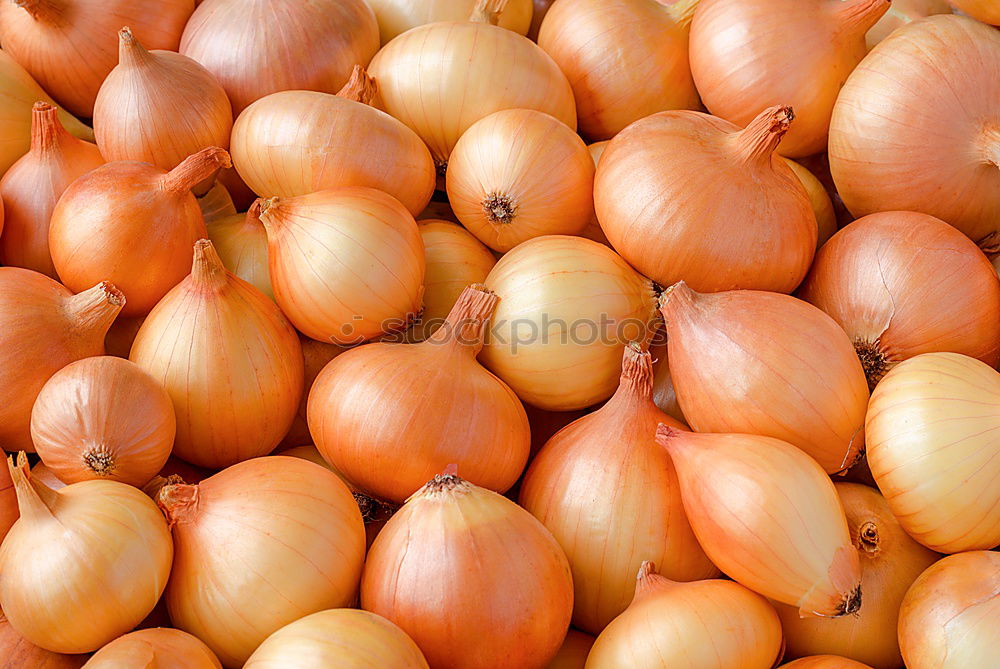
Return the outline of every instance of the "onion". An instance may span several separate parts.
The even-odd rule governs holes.
[[[829,654],[852,658],[876,669],[897,669],[902,663],[896,632],[900,605],[908,588],[921,573],[938,559],[938,555],[917,543],[904,532],[880,494],[874,489],[855,483],[836,483],[835,487],[845,510],[851,541],[859,554],[862,579],[863,605],[856,615],[833,619],[815,618],[800,618],[796,607],[774,604],[782,623],[788,655],[792,657]],[[829,669],[838,669],[832,663]]]
[[[154,628],[135,631],[120,637],[104,647],[87,662],[86,669],[146,669],[152,667],[156,669],[222,669],[222,665],[212,651],[196,637],[176,629]]]
[[[309,615],[280,629],[267,638],[244,665],[244,669],[326,669],[333,666],[342,669],[374,669],[378,667],[389,669],[426,669],[428,665],[417,645],[396,625],[382,617],[365,611],[350,609],[333,609]]]
[[[496,251],[505,252],[527,239],[549,234],[579,234],[593,217],[594,162],[583,141],[569,128],[552,116],[534,110],[514,109],[496,112],[474,123],[461,137],[453,149],[447,170],[447,191],[450,204],[459,220],[482,242]]]
[[[984,363],[956,353],[928,353],[903,362],[885,376],[873,393],[867,414],[868,460],[875,480],[902,527],[919,542],[938,552],[949,553],[991,548],[1000,544],[1000,488],[995,484],[1000,477],[1000,443],[993,434],[1000,424],[1000,374]]]
[[[168,528],[151,500],[135,487],[112,481],[86,481],[54,491],[31,479],[26,456],[21,452],[16,468],[11,457],[8,462],[17,491],[20,515],[0,548],[0,600],[10,624],[32,644],[56,653],[80,653],[93,651],[135,627],[154,607],[167,582],[173,552]]]
[[[817,222],[818,233],[816,249],[819,249],[838,229],[836,214],[831,198],[820,180],[807,168],[791,159],[783,158],[784,162],[790,167],[804,187],[807,194]]]
[[[776,615],[765,599],[736,583],[723,580],[702,580],[689,583],[675,582],[657,574],[652,563],[644,560],[639,571],[632,604],[600,634],[587,659],[586,669],[620,669],[624,667],[668,667],[672,669],[771,669],[782,654],[781,626]]]
[[[661,353],[654,358],[654,362],[659,361],[655,366],[653,386],[653,401],[660,410],[681,423],[688,424],[678,402],[676,392],[666,356],[666,347],[664,346]]]
[[[364,0],[311,0],[307,2],[264,0],[205,0],[195,11],[184,30],[179,51],[205,66],[224,87],[232,104],[234,116],[258,99],[275,92],[289,90],[310,90],[333,93],[340,89],[348,79],[355,64],[367,65],[379,47],[378,26],[373,13]]]
[[[748,124],[763,109],[776,104],[790,104],[801,118],[782,140],[779,150],[788,157],[801,157],[818,153],[826,148],[831,114],[842,84],[867,53],[865,34],[888,10],[891,0],[763,0],[749,3],[742,0],[702,0],[694,17],[690,37],[690,67],[698,90],[711,113],[741,126]]]
[[[172,527],[176,552],[166,596],[170,617],[177,627],[197,636],[216,653],[225,667],[240,667],[269,635],[291,622],[317,611],[350,604],[355,596],[364,558],[365,538],[360,512],[347,487],[331,471],[297,458],[270,456],[238,463],[196,485],[168,485],[161,490],[157,499]]]
[[[869,51],[899,27],[932,15],[952,13],[948,0],[892,0],[892,4],[888,10],[882,17],[866,34],[866,44]]]
[[[204,219],[207,224],[226,217],[237,215],[237,210],[232,198],[225,186],[217,181],[213,187],[204,195],[197,198]]]
[[[458,22],[467,20],[476,5],[476,0],[428,0],[417,2],[410,0],[369,0],[369,4],[374,11],[379,24],[381,43],[386,44],[394,38],[412,28],[426,24],[445,21]],[[498,25],[523,35],[527,34],[530,27],[533,23],[532,0],[509,0],[500,17]]]
[[[435,472],[454,462],[471,483],[502,492],[511,487],[523,471],[529,453],[530,435],[525,411],[511,389],[480,366],[475,357],[481,348],[484,331],[499,298],[478,284],[465,289],[443,326],[428,340],[418,345],[375,343],[341,354],[320,373],[309,394],[308,421],[311,434],[324,458],[358,489],[377,498],[401,504]]]
[[[247,210],[257,198],[257,194],[249,188],[239,175],[235,168],[231,167],[220,170],[217,177],[219,183],[224,185],[234,203],[236,210]]]
[[[869,396],[864,372],[848,337],[832,318],[811,305],[791,297],[757,291],[737,291],[699,295],[681,282],[664,292],[661,309],[667,324],[670,369],[681,409],[693,429],[700,432],[729,432],[755,434],[785,440],[809,454],[830,474],[849,468],[863,454],[865,413]]]
[[[929,568],[913,583],[902,603],[898,633],[902,655],[909,669],[960,669],[995,666],[1000,658],[1000,649],[996,642],[996,622],[1000,614],[1000,552],[973,551],[945,557]]]
[[[53,262],[62,282],[74,291],[101,280],[113,280],[129,299],[122,312],[128,316],[146,315],[169,290],[187,275],[191,244],[206,235],[204,220],[196,199],[190,189],[230,161],[223,149],[207,148],[191,156],[169,173],[146,163],[120,161],[106,164],[72,183],[59,200],[51,217],[49,243]]]
[[[1000,76],[1000,32],[965,17],[935,16],[902,27],[877,46],[846,82],[830,122],[829,164],[838,190],[845,204],[856,217],[882,211],[905,210],[933,215],[955,226],[987,250],[1000,243],[1000,130]]]
[[[949,0],[950,4],[964,13],[980,21],[1000,27],[1000,9],[993,0]]]
[[[587,657],[596,639],[594,637],[571,628],[567,633],[559,650],[546,669],[584,669]]]
[[[57,371],[73,361],[103,353],[104,336],[125,301],[121,293],[112,285],[105,282],[76,295],[56,282],[38,273],[18,268],[0,268],[0,362],[0,443],[4,449],[34,451],[29,428],[32,405],[46,381]]]
[[[473,123],[494,112],[506,109],[531,109],[547,113],[576,130],[576,115],[573,93],[566,78],[549,56],[527,38],[495,25],[508,0],[478,0],[470,21],[438,22],[417,27],[394,39],[383,47],[371,62],[370,71],[378,82],[385,110],[413,129],[427,145],[442,174],[456,141]]]
[[[664,286],[683,279],[702,292],[747,288],[790,293],[806,275],[816,247],[817,226],[808,195],[792,170],[774,155],[774,148],[795,117],[789,107],[773,107],[763,112],[745,130],[703,113],[682,111],[657,114],[637,122],[615,137],[601,156],[595,181],[596,214],[613,247],[638,270]]]
[[[67,365],[52,376],[39,393],[32,410],[31,432],[36,451],[48,468],[67,484],[94,479],[106,479],[141,487],[160,471],[171,453],[176,429],[176,419],[170,397],[157,381],[133,363],[120,358],[102,356],[87,358]]]
[[[472,484],[451,473],[435,477],[412,496],[388,522],[370,549],[362,578],[361,607],[388,618],[411,636],[434,669],[494,669],[500,657],[506,669],[543,669],[556,654],[565,635],[572,611],[573,589],[569,564],[552,535],[531,515],[506,498]]]
[[[435,172],[429,151],[417,135],[402,123],[370,105],[377,94],[376,84],[362,68],[355,68],[352,79],[338,95],[305,91],[288,91],[271,94],[250,105],[239,117],[234,125],[232,145],[234,162],[241,175],[256,192],[266,196],[292,197],[341,186],[364,186],[381,190],[395,197],[415,216],[426,206],[434,190]]]
[[[287,199],[272,198],[261,203],[260,216],[268,234],[271,283],[277,303],[299,331],[312,338],[329,343],[354,344],[393,331],[405,329],[420,310],[425,264],[421,239],[413,218],[397,199],[371,188],[345,187]]]
[[[35,646],[22,637],[9,623],[4,615],[0,611],[0,657],[4,658],[4,668],[9,669],[27,668],[36,669],[80,669],[87,660],[86,656],[79,655],[75,656],[53,653]]]
[[[872,388],[896,363],[924,352],[949,351],[969,355],[994,366],[1000,359],[1000,282],[988,259],[966,237],[940,219],[912,212],[887,212],[865,216],[844,228],[819,252],[808,279],[800,291],[800,296],[828,313],[851,337]]]
[[[657,431],[657,441],[668,451],[677,470],[684,507],[697,539],[711,560],[736,581],[772,599],[798,607],[800,616],[838,616],[857,613],[862,603],[860,558],[851,543],[844,511],[832,482],[814,460],[789,443],[768,437],[742,434],[691,433],[663,425]]]
[[[32,481],[42,484],[54,490],[60,490],[68,485],[62,481],[53,473],[39,460],[30,470]],[[9,473],[6,475],[9,477]]]
[[[56,279],[56,271],[49,252],[48,232],[51,215],[60,196],[73,181],[105,163],[97,146],[72,137],[63,127],[56,107],[44,102],[37,102],[32,109],[31,149],[10,168],[0,181],[0,195],[2,202],[0,217],[0,261],[5,265],[32,269]]]
[[[232,111],[225,91],[209,71],[193,60],[172,51],[147,51],[127,26],[119,32],[119,63],[102,83],[94,108],[95,135],[102,154],[108,161],[131,160],[150,163],[164,170],[171,170],[188,156],[207,146],[228,148],[232,123]],[[195,188],[196,194],[204,194],[212,185],[214,174]]]
[[[307,409],[309,393],[317,377],[325,366],[336,357],[348,349],[335,345],[316,341],[300,335],[304,366],[304,377],[303,392],[295,419],[281,442],[283,446],[300,446],[304,444],[311,444],[313,440],[309,430],[307,419]],[[329,466],[317,452],[318,464]]]
[[[678,109],[698,109],[700,103],[689,65],[688,42],[691,18],[700,0],[681,0],[670,5],[653,0],[562,0],[553,4],[538,32],[538,43],[553,59],[566,75],[574,93],[581,134],[593,140],[608,140],[633,122],[657,112]]]
[[[831,655],[821,655],[803,658],[781,665],[781,669],[873,669],[867,665],[861,663],[847,658]]]
[[[273,290],[271,285],[266,231],[260,219],[260,205],[255,203],[246,214],[238,214],[221,218],[207,225],[208,235],[225,267],[238,277],[251,284],[270,299],[274,300]]]
[[[657,445],[654,437],[659,422],[686,429],[655,407],[651,399],[653,374],[651,355],[634,345],[626,346],[619,389],[601,409],[570,424],[549,440],[533,461],[522,484],[519,503],[550,530],[564,550],[573,570],[574,594],[574,626],[596,635],[628,607],[635,589],[633,575],[647,556],[663,563],[663,575],[675,580],[688,581],[715,576],[719,573],[701,549],[684,514],[676,473],[667,453]]]
[[[303,391],[303,367],[301,349],[296,333],[275,304],[254,287],[226,270],[208,239],[195,243],[192,274],[169,292],[143,322],[129,358],[152,375],[169,392],[177,417],[177,432],[173,453],[192,464],[216,469],[271,452],[291,425]]]
[[[93,116],[95,100],[102,83],[115,66],[117,60],[115,33],[121,26],[130,25],[137,37],[153,49],[176,50],[185,24],[194,9],[193,0],[32,0],[0,3],[0,41],[7,52],[27,69],[41,86],[75,114],[88,118]]]
[[[494,326],[479,359],[510,386],[523,401],[549,411],[566,411],[589,407],[611,396],[618,385],[622,354],[628,341],[644,341],[657,326],[654,284],[636,272],[608,247],[584,238],[562,236],[544,236],[527,241],[502,257],[485,282],[502,299],[494,315]]]

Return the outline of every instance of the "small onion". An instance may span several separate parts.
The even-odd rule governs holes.
[[[702,580],[689,583],[675,582],[657,574],[652,563],[645,561],[640,568],[635,586],[635,596],[628,608],[601,633],[587,658],[586,669],[620,669],[627,667],[686,669],[771,669],[782,655],[781,627],[775,612],[764,598],[737,583],[724,580]]]
[[[797,162],[783,157],[784,162],[790,167],[804,187],[807,194],[817,222],[818,233],[816,249],[819,249],[838,229],[836,213],[830,196],[820,180],[809,169]]]
[[[386,44],[394,38],[412,28],[426,24],[445,21],[455,22],[464,21],[468,18],[475,7],[477,0],[424,0],[417,2],[410,0],[367,0],[374,11],[379,24],[381,43]],[[509,0],[500,17],[498,25],[523,35],[527,34],[530,27],[533,23],[532,0]]]
[[[244,665],[243,669],[328,669],[333,666],[339,669],[427,669],[428,665],[417,645],[396,625],[382,617],[369,612],[352,609],[333,609],[311,614],[276,631],[263,642]]]
[[[496,251],[505,252],[527,239],[549,234],[576,234],[581,232],[593,217],[594,163],[584,143],[576,133],[552,116],[534,110],[512,109],[493,113],[472,124],[455,145],[447,169],[447,190],[449,202],[459,221],[482,242]]]
[[[413,495],[389,521],[374,542],[365,565],[361,589],[361,607],[388,618],[411,636],[434,669],[495,669],[500,658],[505,669],[543,669],[556,654],[568,628],[573,602],[573,588],[569,564],[552,535],[531,515],[506,498],[473,485],[453,474],[438,475]]]
[[[980,361],[955,353],[927,353],[902,362],[886,375],[873,392],[867,415],[868,461],[874,478],[902,527],[919,542],[938,552],[949,553],[992,548],[1000,543],[1000,446],[997,431],[1000,426],[1000,373]]]
[[[857,661],[839,656],[829,655],[819,655],[799,659],[780,666],[783,669],[874,669],[868,665]]]
[[[1000,7],[998,7],[994,0],[949,0],[950,4],[962,12],[980,21],[996,26],[1000,26]]]
[[[211,649],[195,637],[180,630],[163,628],[153,628],[135,631],[120,637],[102,648],[84,665],[85,669],[222,669],[222,665]]]
[[[567,632],[562,644],[556,655],[545,669],[584,669],[588,655],[596,639],[592,636],[571,628]]]
[[[888,10],[882,17],[866,34],[866,46],[870,50],[901,26],[933,15],[952,13],[948,0],[892,0],[892,4]]]
[[[172,527],[176,552],[166,596],[170,617],[177,627],[197,636],[211,648],[227,668],[240,667],[269,635],[291,622],[317,611],[349,605],[356,595],[364,556],[365,540],[364,529],[358,507],[346,486],[331,471],[296,457],[269,456],[238,463],[196,485],[166,485],[157,498]]]
[[[337,345],[320,342],[300,335],[300,341],[304,363],[304,377],[303,392],[295,419],[281,442],[283,446],[294,447],[312,443],[313,439],[309,431],[307,417],[308,397],[317,377],[330,361],[348,349]],[[320,465],[329,466],[317,453]]]
[[[86,655],[68,655],[53,653],[33,645],[28,641],[10,625],[5,616],[0,611],[0,659],[1,665],[5,669],[80,669],[88,659]]]
[[[197,198],[204,219],[207,224],[223,218],[237,215],[237,209],[230,194],[222,183],[216,182],[214,186],[204,195]]]
[[[256,202],[246,214],[238,214],[224,217],[208,223],[207,228],[208,236],[226,268],[236,276],[251,284],[270,299],[275,299],[271,285],[266,231],[260,219],[260,205]]]

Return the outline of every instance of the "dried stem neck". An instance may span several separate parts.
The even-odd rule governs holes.
[[[72,330],[80,335],[90,335],[102,339],[127,301],[124,295],[116,286],[108,282],[102,282],[96,286],[71,297],[67,298],[63,308]]]
[[[775,106],[765,110],[750,122],[745,129],[734,134],[737,153],[743,162],[750,163],[770,163],[771,156],[777,148],[782,138],[788,130],[795,117],[792,107],[788,106]]]
[[[398,510],[398,506],[369,496],[363,493],[358,492],[354,492],[353,495],[365,523],[380,522],[386,521]]]
[[[82,459],[85,467],[98,476],[105,477],[113,475],[117,469],[117,465],[115,455],[106,445],[101,444],[89,447],[82,453]]]
[[[855,546],[865,555],[869,557],[875,557],[881,552],[880,539],[877,523],[869,520],[862,524],[858,531]]]
[[[654,375],[652,357],[648,350],[644,350],[643,346],[637,342],[629,342],[625,347],[618,391],[616,395],[623,393],[630,397],[651,400],[652,396]]]
[[[210,178],[221,168],[228,168],[232,166],[231,160],[227,151],[218,147],[208,147],[188,157],[176,167],[162,177],[161,183],[163,189],[169,192],[180,194],[186,193],[198,184]]]
[[[355,65],[349,80],[340,90],[336,95],[340,97],[358,102],[367,105],[371,105],[378,92],[376,80],[368,74],[367,70],[362,65]]]
[[[51,151],[57,151],[62,143],[73,138],[65,129],[58,117],[59,111],[57,107],[46,102],[37,102],[33,105],[32,112],[31,139],[31,152],[39,154]]]
[[[683,27],[689,27],[695,12],[701,0],[676,0],[675,2],[665,7],[675,23]]]
[[[470,16],[469,21],[477,23],[484,23],[496,26],[499,22],[502,12],[505,10],[508,0],[478,0]]]
[[[147,63],[151,60],[151,55],[134,36],[130,28],[126,26],[119,31],[119,64],[131,67],[138,66]]]
[[[649,561],[643,561],[639,569],[636,580],[636,586],[633,601],[634,603],[651,594],[666,588],[672,587],[675,583],[660,575],[656,571],[655,564]]]
[[[862,36],[879,21],[882,16],[888,11],[891,5],[891,0],[840,0],[830,3],[837,24],[842,32],[853,35]]]
[[[488,220],[495,225],[505,225],[513,223],[517,214],[518,206],[511,197],[504,193],[494,191],[488,194],[484,199],[482,203],[482,208]]]
[[[444,472],[436,476],[421,487],[422,488],[412,495],[410,499],[421,497],[432,497],[447,494],[463,494],[471,491],[474,486],[457,475],[457,466],[453,464],[445,468]]]
[[[860,610],[862,603],[862,599],[861,586],[859,585],[845,595],[843,600],[838,607],[834,617],[838,617],[844,615],[851,615],[855,614]]]
[[[197,485],[177,484],[169,484],[163,486],[156,495],[156,501],[171,528],[177,524],[183,524],[191,521],[197,512],[199,504],[200,491]]]
[[[498,296],[481,284],[473,284],[464,289],[445,321],[426,342],[429,345],[451,344],[468,349],[469,353],[474,356],[482,349],[486,324],[493,313],[499,300]]]
[[[671,317],[679,309],[687,309],[691,307],[697,294],[682,280],[675,284],[664,289],[660,294],[658,300],[658,307],[668,325]]]
[[[15,489],[20,517],[25,519],[38,520],[54,517],[53,509],[58,499],[58,493],[40,482],[32,480],[27,455],[21,451],[16,457],[16,464],[13,456],[8,456],[7,464]]]
[[[874,388],[891,367],[890,360],[881,347],[879,339],[873,341],[859,338],[854,341],[855,349],[863,368],[870,390]]]
[[[191,276],[195,284],[202,288],[210,290],[216,290],[228,283],[228,273],[212,242],[207,239],[202,239],[195,242],[194,249]]]

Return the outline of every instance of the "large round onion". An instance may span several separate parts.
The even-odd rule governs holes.
[[[476,5],[477,0],[421,0],[417,2],[410,0],[367,0],[378,20],[381,41],[384,45],[397,36],[412,28],[426,24],[445,21],[457,22],[467,20]],[[500,17],[498,25],[523,35],[527,34],[533,21],[532,0],[508,0]]]
[[[222,665],[212,651],[205,644],[195,637],[180,630],[163,628],[154,628],[135,631],[120,637],[102,648],[86,663],[85,669],[222,669]]]

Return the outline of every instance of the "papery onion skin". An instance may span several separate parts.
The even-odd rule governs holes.
[[[538,33],[538,43],[564,71],[573,90],[581,135],[591,140],[608,140],[633,122],[655,113],[675,109],[699,109],[700,101],[691,73],[688,54],[688,39],[691,19],[699,0],[681,0],[669,6],[656,0],[561,0],[552,4]]]
[[[737,583],[719,579],[677,583],[658,575],[649,561],[642,563],[635,589],[635,598],[628,608],[601,633],[587,658],[586,669],[618,669],[622,667],[669,667],[673,669],[771,669],[782,654],[781,628],[775,612],[764,598]]]
[[[933,565],[916,580],[907,593],[900,610],[899,639],[903,657],[909,669],[960,669],[995,666],[1000,659],[1000,649],[996,642],[996,622],[1000,614],[1000,553],[993,551],[972,551],[946,557]]]
[[[556,655],[545,669],[584,669],[588,654],[596,639],[592,636],[571,628],[567,632],[562,645]]]
[[[328,608],[350,605],[355,596],[364,558],[365,534],[359,510],[347,487],[331,471],[301,459],[270,455],[236,464],[194,486],[172,485],[161,489],[157,500],[171,522],[176,552],[166,596],[171,619],[176,626],[202,639],[218,656],[226,668],[241,667],[257,647],[273,632],[301,617]]]
[[[169,396],[159,383],[132,362],[111,356],[97,356],[71,363],[57,372],[48,380],[36,399],[32,412],[31,432],[36,451],[50,470],[67,483],[96,479],[117,481],[141,488],[162,469],[173,448],[176,425],[174,410]]]
[[[131,350],[130,359],[163,385],[172,399],[177,417],[177,431],[173,453],[194,465],[216,469],[271,452],[290,427],[303,393],[303,359],[297,334],[276,305],[253,286],[227,271],[210,241],[201,240],[195,244],[191,274],[168,293],[144,321]]]
[[[207,193],[197,198],[204,219],[207,224],[226,217],[237,215],[237,210],[232,198],[226,187],[222,183],[217,181]]]
[[[105,282],[75,295],[58,283],[41,274],[20,268],[0,268],[0,321],[4,324],[0,331],[0,369],[4,370],[0,380],[0,444],[6,449],[33,452],[29,426],[32,406],[40,390],[52,374],[73,361],[104,353],[104,336],[125,302],[124,296],[112,285]]]
[[[785,664],[781,665],[781,669],[874,669],[867,665],[854,660],[838,656],[830,655],[819,655],[799,659]]]
[[[814,306],[793,297],[758,291],[733,291],[711,294],[697,294],[682,282],[668,289],[661,298],[661,307],[666,323],[670,369],[680,406],[689,425],[696,431],[758,434],[788,441],[815,458],[828,473],[841,472],[854,464],[864,449],[864,424],[868,401],[868,388],[864,372],[848,337],[833,319]]]
[[[371,547],[362,579],[361,607],[390,619],[410,635],[434,669],[493,669],[501,656],[507,669],[543,669],[556,654],[567,630],[572,610],[573,590],[570,568],[562,551],[550,533],[527,512],[500,495],[475,486],[451,474],[436,476],[414,495],[388,522]]]
[[[775,145],[790,127],[796,114],[788,106],[765,109],[745,130],[716,117],[689,111],[664,112],[642,119],[617,135],[601,156],[595,180],[596,215],[613,246],[636,269],[665,287],[683,279],[699,291],[746,289],[791,293],[805,276],[816,248],[817,224],[808,195],[791,168],[774,154]]]
[[[405,329],[420,310],[425,264],[422,242],[414,219],[398,200],[382,192],[363,187],[343,187],[288,199],[272,198],[261,203],[261,218],[268,235],[271,283],[277,303],[300,332],[319,341],[345,345],[356,344],[388,332]]]
[[[685,517],[676,473],[667,453],[655,442],[656,425],[663,423],[682,429],[686,428],[656,408],[651,399],[653,371],[650,353],[632,344],[625,349],[620,388],[602,408],[574,422],[551,438],[534,459],[522,482],[519,503],[551,531],[564,550],[574,572],[574,626],[595,635],[630,605],[635,589],[634,574],[647,556],[663,563],[663,575],[679,582],[714,577],[719,573],[701,549]]]
[[[834,617],[857,612],[862,603],[861,574],[858,555],[851,543],[843,508],[832,482],[815,461],[788,443],[768,437],[740,434],[691,433],[664,426],[657,429],[657,441],[669,452],[677,471],[684,507],[693,530],[709,558],[731,578],[774,600],[798,607],[799,615]]]
[[[417,645],[395,624],[373,613],[352,609],[333,609],[312,614],[281,628],[266,639],[245,664],[243,669],[286,669],[293,666],[297,669],[326,669],[334,666],[340,669],[373,669],[380,666],[389,669],[427,669],[428,665]]]
[[[207,225],[208,236],[227,269],[237,276],[252,285],[269,298],[275,300],[271,284],[266,230],[260,220],[260,205],[255,203],[246,214],[237,214],[221,218]]]
[[[513,109],[493,113],[472,124],[463,134],[452,151],[447,170],[447,192],[450,205],[461,223],[482,242],[496,251],[505,252],[527,239],[550,234],[579,234],[593,217],[593,198],[594,164],[585,144],[576,133],[552,116],[535,110]]]
[[[798,295],[828,313],[851,337],[872,388],[896,363],[922,353],[945,351],[961,353],[995,366],[1000,358],[1000,282],[988,259],[970,240],[942,220],[912,212],[884,212],[863,217],[843,228],[819,253]]]
[[[902,362],[886,375],[873,392],[867,415],[868,461],[877,484],[903,528],[919,542],[938,552],[949,553],[992,548],[1000,543],[1000,489],[995,483],[1000,473],[1000,373],[980,361],[956,353],[927,353]]]
[[[35,646],[21,636],[0,612],[0,655],[3,659],[3,669],[18,669],[22,668],[41,669],[80,669],[88,659],[86,655],[67,655],[54,653]]]
[[[1000,8],[991,0],[949,0],[950,4],[967,15],[985,23],[1000,27]]]
[[[225,88],[236,116],[254,101],[275,92],[289,90],[308,90],[336,93],[347,81],[355,64],[367,65],[379,47],[378,27],[374,14],[363,0],[319,0],[308,2],[261,0],[205,0],[195,11],[184,30],[178,51],[205,66]]]
[[[66,484],[61,480],[39,460],[31,469],[31,474],[32,480],[43,484],[53,490],[58,490],[66,487]]]
[[[491,335],[480,355],[483,364],[506,382],[527,403],[548,411],[567,411],[589,407],[611,396],[618,384],[622,352],[628,341],[645,341],[659,321],[655,311],[655,292],[652,282],[634,271],[624,260],[607,247],[585,238],[555,235],[531,239],[504,255],[487,277],[486,285],[500,296]],[[569,331],[575,327],[579,329],[578,337]]]
[[[150,666],[159,669],[222,669],[222,665],[212,651],[202,642],[192,635],[176,629],[162,628],[152,628],[135,631],[118,638],[102,648],[84,665],[86,669],[145,669]]]
[[[832,111],[842,84],[867,53],[865,34],[889,8],[891,0],[767,0],[747,3],[742,0],[702,0],[692,22],[690,40],[690,65],[694,80],[705,104],[711,113],[741,126],[748,124],[761,110],[775,104],[792,105],[800,119],[782,140],[779,150],[781,154],[792,158],[813,155],[825,149]]]
[[[166,585],[174,552],[168,527],[148,496],[132,486],[112,481],[86,481],[54,491],[31,480],[26,456],[21,452],[16,468],[11,457],[8,461],[17,489],[21,515],[0,547],[0,600],[10,624],[31,643],[56,653],[89,653],[134,628],[154,607]]]
[[[816,248],[819,249],[838,229],[836,214],[832,201],[821,181],[810,170],[794,160],[783,158],[785,162],[792,170],[799,179],[806,191],[817,222],[818,234]]]
[[[857,483],[834,483],[845,510],[851,540],[859,555],[862,578],[863,605],[855,615],[833,619],[817,618],[801,618],[795,607],[774,603],[782,623],[786,647],[786,658],[829,654],[851,658],[875,669],[897,669],[903,665],[896,634],[900,604],[913,581],[940,556],[911,539],[900,526],[877,490]],[[830,669],[838,667],[831,662]]]
[[[0,178],[0,195],[3,212],[0,216],[0,261],[5,265],[35,270],[53,278],[58,277],[49,252],[48,232],[51,215],[60,196],[73,181],[104,163],[101,153],[94,144],[77,139],[68,133],[60,121],[58,108],[45,102],[37,102],[32,109],[31,148]]]
[[[467,20],[477,4],[476,0],[431,0],[419,2],[408,0],[368,0],[368,4],[372,7],[379,24],[381,44],[386,44],[394,38],[412,28],[425,24],[445,21],[456,22]],[[498,25],[522,35],[527,34],[533,22],[532,0],[509,0],[501,13]]]
[[[300,336],[300,341],[304,363],[304,374],[303,393],[296,416],[290,428],[280,443],[285,446],[297,446],[312,443],[313,439],[309,431],[307,416],[308,397],[317,377],[329,362],[348,349],[344,347],[317,341],[304,336]]]
[[[892,0],[892,4],[886,14],[866,33],[866,44],[869,50],[873,48],[899,27],[928,16],[952,13],[948,0]]]
[[[1000,32],[966,17],[932,16],[900,28],[878,45],[846,82],[833,113],[829,147],[830,167],[838,190],[847,208],[857,217],[881,211],[913,211],[932,215],[952,224],[985,249],[994,247],[1000,228],[1000,106],[996,101],[1000,95]]]

